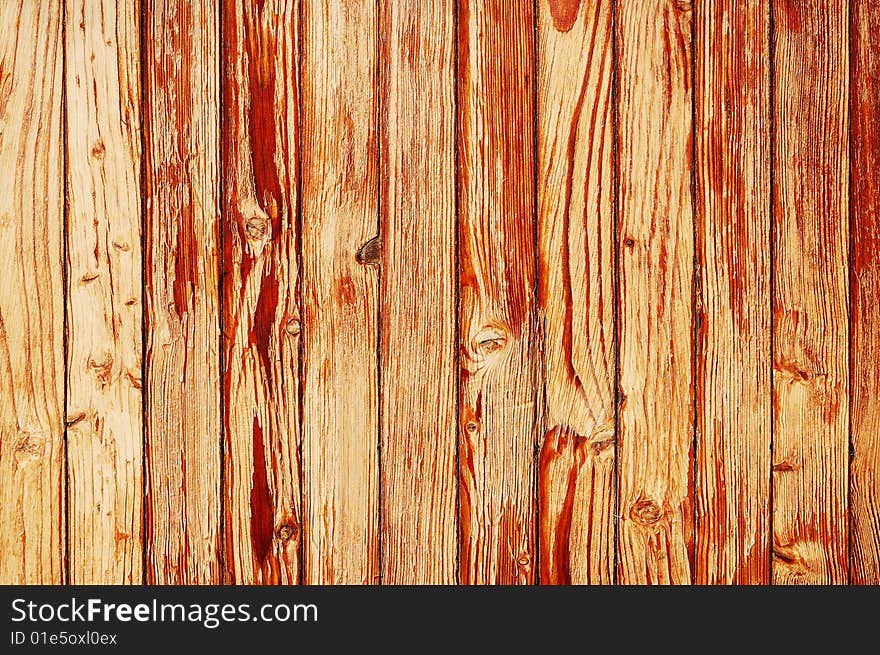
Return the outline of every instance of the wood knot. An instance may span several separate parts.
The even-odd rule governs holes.
[[[474,420],[469,420],[465,425],[465,429],[469,434],[473,435],[477,433],[480,429],[480,425],[478,421]]]
[[[519,566],[524,567],[528,567],[531,563],[531,558],[528,553],[522,552],[516,561]]]
[[[99,139],[92,148],[91,153],[92,157],[100,161],[105,158],[106,150],[105,146],[102,140]]]
[[[654,525],[663,517],[663,510],[653,501],[648,499],[644,499],[636,502],[631,509],[630,514],[633,520],[643,525]]]
[[[276,537],[281,541],[286,542],[297,537],[299,530],[297,525],[286,523],[278,526],[275,532]]]
[[[110,380],[113,363],[113,356],[109,353],[105,353],[102,359],[98,361],[90,357],[87,363],[88,370],[91,370],[101,384],[105,386]]]
[[[285,330],[289,335],[294,336],[298,335],[301,330],[301,325],[299,320],[295,318],[288,320],[285,326]]]
[[[258,216],[253,216],[245,223],[245,231],[248,238],[255,240],[259,240],[264,238],[268,231],[268,222],[265,218]]]
[[[508,337],[506,330],[500,327],[492,326],[487,326],[480,331],[474,338],[474,351],[479,355],[484,357],[495,353],[504,348],[507,343]]]
[[[786,460],[784,460],[772,466],[772,470],[775,472],[787,472],[796,470],[797,466],[791,462]]]
[[[625,247],[631,249],[635,247],[635,241],[633,238],[629,237],[624,240],[624,243]]]
[[[378,236],[369,240],[363,244],[356,254],[356,260],[359,264],[379,267],[381,250],[381,244]]]

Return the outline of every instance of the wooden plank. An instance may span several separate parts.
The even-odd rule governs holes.
[[[380,232],[382,241],[380,295],[380,391],[381,505],[380,576],[385,584],[453,583],[457,580],[456,459],[457,419],[455,177],[454,3],[450,0],[416,0],[406,3],[380,1],[380,77],[381,137]]]
[[[852,368],[852,459],[850,467],[851,583],[880,585],[880,477],[877,473],[880,459],[880,323],[880,197],[876,173],[880,168],[880,125],[876,122],[880,112],[880,50],[877,45],[880,32],[880,6],[866,0],[852,0],[850,81],[852,206],[851,210],[852,242],[851,264]]]
[[[770,132],[769,5],[764,2],[737,2],[733,0],[700,0],[695,7],[696,97],[695,101],[696,239],[699,281],[695,386],[697,411],[696,486],[695,581],[701,584],[768,584],[770,580],[770,445],[771,441],[770,252]]]
[[[139,2],[68,0],[66,6],[67,198],[67,313],[68,317],[67,392],[68,521],[70,582],[76,584],[141,584],[143,569],[143,497],[142,372],[141,178]]]
[[[774,168],[773,233],[774,237],[773,304],[774,326],[773,579],[775,583],[833,584],[847,581],[847,489],[849,394],[848,369],[848,34],[846,4],[833,0],[798,3],[777,1],[773,5],[774,26]]]
[[[218,248],[219,200],[218,178],[219,68],[217,5],[212,1],[146,0],[143,38],[146,225],[146,392],[147,396],[146,447],[148,490],[146,504],[147,582],[159,584],[200,584],[221,582],[220,420]]]
[[[462,584],[531,584],[535,578],[535,467],[533,458],[538,440],[536,420],[539,376],[539,353],[535,292],[534,79],[534,3],[530,0],[503,3],[496,0],[464,0],[458,3],[458,109],[460,166],[459,170],[460,416],[460,567]]]
[[[295,0],[255,3],[248,0],[224,0],[222,33],[224,47],[222,165],[223,176],[222,268],[223,384],[225,562],[230,582],[238,584],[289,584],[298,582],[300,553],[299,408],[299,337],[297,205],[298,41],[298,4]]]
[[[376,234],[378,226],[377,38],[377,3],[357,0],[324,0],[303,5],[303,154],[302,167],[303,189],[303,313],[304,317],[303,404],[304,509],[308,518],[304,557],[306,581],[313,584],[371,584],[379,581],[377,312],[378,308],[378,270],[369,248],[361,250]]]
[[[614,410],[614,219],[613,2],[554,2],[540,2],[539,26],[537,122],[538,134],[539,301],[543,319],[545,366],[545,428],[539,458],[540,581],[545,584],[609,584],[613,582],[615,525]]]
[[[0,201],[0,259],[5,267],[0,278],[0,584],[57,584],[64,581],[64,374],[63,193],[62,92],[62,7],[60,3],[10,2],[0,4],[0,120],[0,179],[4,180]]]
[[[693,414],[691,405],[693,220],[691,167],[692,105],[690,4],[669,0],[647,3],[634,0],[617,0],[619,102],[619,308],[620,390],[618,459],[619,481],[618,575],[621,583],[687,583],[691,581],[692,535],[692,470]]]

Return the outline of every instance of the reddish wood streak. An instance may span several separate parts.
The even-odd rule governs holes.
[[[273,503],[267,477],[267,469],[268,463],[266,459],[263,432],[259,419],[256,415],[253,420],[253,473],[251,482],[250,503],[251,514],[250,525],[250,533],[254,556],[261,562],[265,561],[270,549],[274,535],[273,516]]]

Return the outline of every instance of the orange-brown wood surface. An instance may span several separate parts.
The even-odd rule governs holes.
[[[852,375],[850,495],[850,559],[851,581],[858,584],[880,584],[880,400],[880,302],[880,193],[876,172],[880,166],[880,83],[880,50],[877,45],[877,36],[880,32],[880,5],[864,0],[851,0],[850,64],[851,160],[851,279]]]
[[[769,54],[770,12],[767,3],[724,0],[703,0],[695,4],[695,155],[696,207],[695,226],[699,289],[695,307],[696,337],[696,395],[695,546],[694,579],[700,584],[760,584],[769,582],[769,536],[771,427],[770,238],[770,64]]]
[[[539,299],[543,316],[545,393],[544,432],[539,454],[540,581],[545,584],[610,584],[614,579],[616,477],[614,462],[615,448],[614,235],[614,60],[613,1],[591,3],[539,2],[539,28],[537,120],[538,131]]]
[[[880,199],[875,178],[880,155],[880,9],[866,0],[193,0],[32,0],[0,4],[0,325],[0,583],[217,584],[880,584]]]
[[[773,449],[772,530],[773,576],[776,583],[837,584],[848,581],[849,348],[848,339],[849,276],[848,271],[848,15],[844,2],[832,0],[806,3],[773,2],[774,29],[773,146],[774,175],[773,200]]]

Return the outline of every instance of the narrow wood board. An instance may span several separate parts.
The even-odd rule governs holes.
[[[738,2],[734,0],[700,0],[695,6],[696,96],[695,100],[696,242],[699,282],[695,389],[697,418],[695,533],[695,581],[700,584],[767,584],[770,580],[771,352],[770,305],[770,107],[769,4],[762,2]]]
[[[546,431],[541,442],[538,489],[540,525],[540,582],[544,584],[611,584],[614,578],[615,444],[614,401],[615,354],[614,333],[615,290],[614,285],[614,110],[612,92],[614,69],[613,1],[608,0],[592,3],[555,1],[539,2],[537,123],[538,135],[539,299],[543,321]]]
[[[221,449],[219,347],[219,44],[217,5],[211,1],[145,0],[143,32],[146,236],[145,246],[146,336],[146,427],[147,495],[146,516],[147,582],[158,584],[204,584],[221,582]]]
[[[256,4],[245,0],[225,0],[223,11],[223,116],[222,155],[223,192],[222,249],[222,395],[224,438],[224,489],[225,563],[229,582],[240,584],[290,584],[299,581],[301,524],[299,461],[299,383],[300,315],[298,299],[298,218],[297,214],[298,158],[298,1],[284,0]]]
[[[540,371],[535,279],[534,84],[534,5],[532,0],[464,0],[458,3],[458,59],[459,237],[460,442],[460,567],[462,584],[531,584],[535,578],[535,467]]]
[[[63,82],[62,3],[8,2],[0,4],[0,167],[3,189],[0,193],[0,259],[5,267],[0,278],[0,584],[59,584],[65,581],[64,448],[64,217],[63,172],[64,166],[62,112]]]
[[[380,382],[381,514],[380,573],[383,584],[445,584],[457,582],[457,440],[456,271],[454,3],[450,0],[414,0],[408,3],[380,0],[380,109],[381,143],[380,216],[381,255],[380,296]]]
[[[304,546],[305,580],[312,584],[374,584],[379,578],[378,378],[377,355],[378,271],[378,205],[378,161],[377,98],[378,17],[376,4],[354,0],[324,0],[303,5],[302,240],[304,343],[303,368],[303,428],[304,502],[307,529]]]
[[[143,572],[142,252],[141,245],[141,171],[139,2],[135,0],[91,2],[68,0],[66,7],[67,198],[67,305],[68,327],[67,370],[67,439],[69,567],[72,584],[141,584]]]
[[[692,314],[693,254],[691,20],[691,4],[670,0],[647,3],[634,0],[617,0],[617,28],[619,92],[619,316],[620,388],[618,464],[619,479],[618,580],[625,584],[682,584],[690,582],[693,538],[692,495],[693,425],[692,394]]]
[[[848,99],[848,14],[844,3],[834,0],[800,3],[776,1],[773,5],[774,27],[774,127],[773,160],[775,185],[773,195],[774,274],[773,310],[774,368],[773,517],[773,582],[784,584],[831,584],[847,582],[848,556],[847,525],[849,385],[848,380]]]
[[[851,275],[852,365],[851,372],[852,394],[852,459],[850,467],[851,583],[880,585],[880,301],[880,189],[877,182],[877,172],[880,168],[880,87],[877,82],[880,76],[880,6],[868,0],[851,0],[850,71],[851,151]]]

